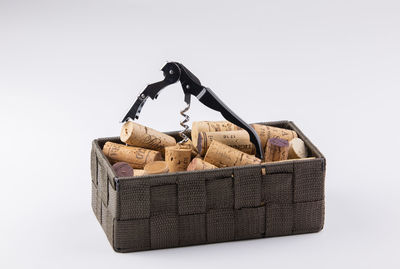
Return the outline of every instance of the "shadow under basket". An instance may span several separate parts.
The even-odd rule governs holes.
[[[212,170],[185,172],[126,178],[117,178],[109,162],[103,153],[102,148],[107,141],[121,143],[118,137],[95,139],[92,144],[91,160],[92,194],[92,208],[114,250],[118,252],[129,252],[221,242],[316,232],[320,231],[324,224],[324,187],[326,163],[325,158],[293,122],[287,121],[260,123],[262,124],[295,130],[300,138],[305,142],[310,156],[316,159],[293,160],[257,165],[223,168]],[[177,132],[168,133],[177,137]]]

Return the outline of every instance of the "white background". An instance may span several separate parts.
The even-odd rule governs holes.
[[[145,266],[157,268],[300,268],[399,268],[400,212],[399,134],[400,46],[400,4],[397,0],[279,1],[94,1],[40,1],[0,0],[0,157],[1,163],[0,268],[141,268]],[[325,229],[320,233],[304,235],[125,254],[114,253],[90,208],[90,183],[89,160],[91,142],[93,138],[119,135],[120,121],[145,85],[162,79],[160,69],[167,61],[181,61],[237,113],[249,122],[287,119],[294,121],[327,157]],[[164,90],[157,101],[148,101],[141,114],[140,122],[162,131],[179,129],[179,110],[184,107],[182,91],[178,84]],[[194,99],[190,114],[192,120],[221,120],[220,114],[206,108]]]

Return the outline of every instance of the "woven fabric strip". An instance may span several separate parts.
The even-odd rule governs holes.
[[[99,169],[98,186],[99,194],[101,199],[104,204],[104,205],[108,206],[108,178],[107,171],[104,166],[100,165],[99,164]]]
[[[234,181],[235,203],[235,209],[240,209],[246,207],[256,207],[261,205],[261,169],[259,168],[255,169],[254,167],[245,167],[234,170]]]
[[[90,167],[91,165],[91,176],[92,182],[96,185],[98,184],[97,179],[97,169],[98,171],[97,159],[95,147],[93,146],[91,150]]]
[[[324,199],[324,179],[323,160],[315,160],[312,162],[302,162],[294,163],[294,182],[295,186],[294,199],[295,202],[303,202],[320,200]]]
[[[151,215],[155,215],[165,213],[172,213],[177,214],[177,184],[170,185],[154,186],[150,188],[151,210]]]
[[[197,175],[191,176],[178,176],[178,205],[179,215],[198,214],[206,212],[206,197],[205,178]]]
[[[175,214],[166,213],[164,214],[157,215],[150,217],[150,222],[151,248],[153,249],[175,247],[179,245],[178,224],[178,216]]]
[[[211,180],[207,180],[206,185],[207,209],[222,209],[226,208],[226,209],[234,207],[234,194],[233,183],[233,179],[230,175],[230,177],[226,178]]]
[[[182,246],[198,244],[202,244],[207,242],[206,221],[206,214],[198,214],[194,215],[189,215],[179,216],[179,245]]]
[[[100,198],[98,194],[98,190],[95,184],[93,182],[92,184],[92,197],[91,201],[92,209],[96,217],[100,224],[101,224],[101,205],[102,203]]]
[[[257,208],[244,208],[240,210],[236,210],[235,221],[235,239],[239,240],[241,239],[262,238],[265,232],[265,207],[259,207]]]
[[[117,209],[118,211],[118,200],[117,195],[118,195],[117,191],[113,189],[111,184],[109,182],[108,185],[108,207],[107,207],[113,218],[116,218],[118,214]]]
[[[107,238],[112,246],[113,245],[114,245],[113,239],[114,237],[114,231],[113,233],[114,225],[114,220],[112,215],[107,208],[102,202],[101,205],[102,208],[101,213],[101,221],[102,227],[107,236]]]
[[[125,251],[123,252],[136,251],[150,249],[150,219],[141,219],[137,220],[115,221],[115,225],[114,229],[115,233],[115,244],[114,248],[118,251]]]
[[[289,173],[294,173],[294,169],[293,164],[292,162],[284,163],[278,162],[276,163],[268,163],[262,164],[262,167],[264,167],[266,171],[267,174]]]
[[[209,210],[207,214],[207,241],[210,243],[219,242],[230,241],[235,239],[235,218],[233,209],[217,209],[213,210]]]
[[[148,181],[142,180],[137,180],[126,186],[121,183],[119,191],[119,202],[120,212],[119,219],[124,220],[150,218],[150,186]]]
[[[293,226],[293,204],[267,204],[266,209],[266,236],[275,236],[288,235],[292,234]]]
[[[263,201],[266,203],[284,203],[288,204],[293,202],[293,175],[290,173],[278,173],[276,174],[267,174],[262,177],[262,185]]]
[[[319,201],[310,202],[302,203],[298,203],[294,205],[294,233],[302,233],[315,232],[319,231],[323,228],[324,222],[324,212],[325,208],[323,199]]]

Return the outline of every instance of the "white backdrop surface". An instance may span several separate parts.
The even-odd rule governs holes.
[[[375,268],[399,268],[400,212],[399,138],[400,42],[400,2],[386,0],[288,1],[92,1],[88,0],[56,1],[0,0],[0,102],[1,144],[0,157],[1,175],[0,268],[206,268]],[[90,182],[89,159],[91,142],[93,138],[119,135],[121,119],[145,85],[162,79],[161,68],[166,61],[180,61],[192,71],[239,115],[249,122],[289,119],[294,121],[327,157],[325,228],[321,233],[126,254],[114,254],[90,207]],[[148,101],[141,114],[140,122],[162,131],[179,130],[180,112],[184,106],[182,90],[178,84],[164,90],[157,101]],[[191,120],[221,120],[221,116],[192,99]]]

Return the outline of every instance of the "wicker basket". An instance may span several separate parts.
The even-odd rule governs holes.
[[[120,142],[119,137],[97,139],[93,141],[91,156],[92,194],[92,208],[114,250],[118,252],[128,252],[229,241],[315,232],[321,231],[324,223],[324,198],[325,158],[297,127],[290,121],[262,123],[263,124],[295,130],[299,136],[305,143],[311,156],[316,159],[297,160],[240,167],[233,167],[211,170],[173,173],[169,174],[128,178],[116,178],[109,162],[101,150],[106,141]],[[178,133],[168,133],[176,137]]]

